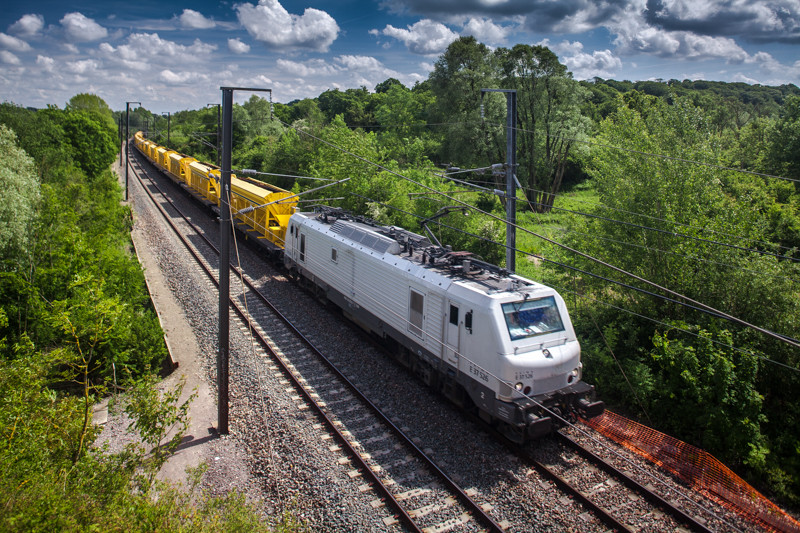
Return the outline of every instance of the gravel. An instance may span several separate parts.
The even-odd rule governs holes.
[[[288,280],[283,273],[248,246],[238,246],[242,268],[291,321],[400,426],[405,428],[455,481],[476,491],[475,500],[491,506],[494,519],[507,525],[508,531],[606,531],[606,527],[474,424],[463,413],[429,389],[370,342],[359,330]],[[339,463],[342,456],[310,410],[302,409],[280,373],[260,349],[254,349],[243,325],[232,319],[230,353],[230,435],[208,439],[198,446],[208,467],[200,487],[216,495],[239,489],[257,504],[269,521],[279,518],[283,510],[290,510],[316,531],[401,531],[400,525],[386,525],[390,510],[372,505],[377,496],[372,490],[361,490],[364,478],[349,476],[352,466]],[[192,264],[193,260],[164,224],[132,178],[131,189],[136,225],[175,299],[179,303],[199,349],[196,355],[206,384],[214,390],[218,306],[216,290]],[[160,183],[184,212],[209,235],[216,235],[218,228],[203,209],[162,178]],[[125,419],[110,415],[101,439],[116,446],[123,442]],[[642,531],[676,531],[673,523],[652,518],[639,526]],[[609,443],[620,455],[664,479],[668,477],[615,445]],[[542,442],[539,453],[555,463],[564,460],[557,448]],[[330,406],[342,418],[346,418],[346,406]],[[726,517],[746,531],[754,528]],[[475,530],[474,523],[454,531]],[[414,480],[407,480],[405,489],[414,487]],[[720,531],[736,530],[722,525]],[[682,491],[700,498],[685,487]],[[592,475],[594,485],[602,482]],[[213,393],[207,401],[216,402]]]

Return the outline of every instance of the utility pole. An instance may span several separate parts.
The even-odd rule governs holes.
[[[125,201],[128,201],[128,189],[129,147],[129,116],[130,104],[137,104],[141,107],[141,102],[126,102],[126,118],[125,141]]]
[[[218,405],[218,434],[223,435],[228,434],[229,396],[229,309],[230,279],[229,275],[230,259],[230,240],[232,231],[230,203],[232,138],[232,116],[233,94],[235,90],[272,93],[270,89],[222,87],[222,102],[221,109],[223,113],[220,180],[220,236],[219,281],[219,325],[217,367]]]
[[[119,162],[120,166],[122,165],[123,143],[123,126],[121,112],[118,119],[118,137],[120,145],[120,158]]]
[[[217,152],[217,164],[218,168],[221,165],[220,160],[221,156],[220,149],[220,115],[221,109],[220,104],[210,103],[212,104],[207,104],[207,107],[212,106],[217,106],[217,128],[216,132],[217,140],[216,146]]]
[[[509,272],[515,272],[516,246],[516,148],[517,97],[516,90],[494,89],[481,89],[481,96],[482,100],[485,92],[500,92],[506,94],[507,104],[507,115],[506,128],[507,146],[505,170],[506,176],[506,220],[507,224],[506,239],[506,267]]]
[[[171,145],[170,144],[170,131],[171,117],[171,113],[167,112],[168,125],[167,132],[167,146]],[[162,118],[164,116],[163,112],[162,114]]]

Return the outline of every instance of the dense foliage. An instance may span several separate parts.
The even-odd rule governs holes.
[[[114,135],[93,112],[51,109],[35,112],[4,104],[0,108],[0,120],[15,130],[21,147],[36,161],[41,161],[39,200],[35,204],[36,214],[30,224],[20,228],[16,237],[30,243],[26,247],[4,255],[0,292],[8,323],[0,332],[8,343],[3,358],[14,359],[14,346],[29,341],[36,350],[51,350],[56,347],[64,347],[65,364],[71,365],[85,357],[91,380],[98,381],[112,378],[114,366],[119,373],[129,368],[134,376],[141,376],[146,368],[159,368],[166,352],[158,322],[150,303],[138,261],[130,252],[130,208],[121,204],[116,177],[108,168],[116,155]],[[55,131],[57,136],[42,135],[43,130]]]
[[[626,403],[632,394],[638,400],[628,407],[673,434],[708,449],[732,466],[744,465],[755,475],[771,469],[769,454],[791,453],[781,441],[794,410],[770,390],[797,390],[799,376],[764,360],[771,359],[796,367],[800,361],[796,349],[778,345],[770,339],[674,301],[650,298],[610,285],[604,280],[582,278],[583,292],[617,307],[577,306],[577,320],[589,363],[597,366],[596,380],[607,400]],[[773,239],[764,214],[735,194],[748,181],[747,191],[755,186],[750,178],[716,168],[604,148],[596,151],[587,167],[602,206],[593,211],[599,217],[579,219],[569,239],[575,247],[649,281],[767,329],[797,337],[797,319],[800,315],[796,262],[779,258],[783,250],[766,244]],[[719,161],[719,142],[706,115],[681,96],[671,102],[633,92],[599,125],[598,143],[713,164]],[[591,264],[564,257],[565,261],[619,280],[620,276]],[[638,287],[654,291],[653,287],[634,282]],[[658,322],[645,321],[640,316],[656,318]],[[776,420],[770,414],[782,412]]]
[[[479,170],[443,176],[450,168],[481,169],[505,162],[506,101],[503,94],[482,93],[482,89],[516,89],[518,100],[518,217],[526,227],[638,276],[639,280],[520,231],[518,271],[558,287],[567,296],[584,351],[586,377],[610,405],[717,455],[764,490],[800,506],[800,409],[798,405],[800,349],[750,328],[683,305],[684,296],[762,328],[797,339],[800,335],[800,309],[797,249],[800,245],[800,159],[800,90],[792,84],[778,87],[688,80],[615,81],[598,78],[578,83],[547,47],[522,45],[493,50],[469,36],[454,41],[436,62],[428,79],[409,88],[390,78],[374,89],[329,90],[317,97],[273,106],[256,96],[234,110],[234,170],[255,169],[262,179],[299,192],[321,184],[308,178],[349,181],[307,196],[423,233],[421,222],[446,207],[469,205],[503,218],[504,171]],[[427,225],[444,242],[473,251],[493,262],[503,261],[502,223],[474,211],[468,218],[456,211]],[[171,147],[209,161],[216,161],[216,108],[179,112],[171,118]],[[165,119],[138,108],[131,119],[138,125],[148,119],[151,136],[165,143]]]
[[[145,287],[142,271],[130,247],[131,214],[128,206],[121,204],[121,189],[109,167],[116,154],[116,134],[112,115],[103,101],[92,95],[77,95],[66,109],[27,110],[8,104],[0,104],[0,179],[4,201],[0,209],[0,428],[0,531],[172,531],[267,530],[254,510],[236,493],[220,499],[194,490],[203,470],[194,473],[188,491],[156,480],[155,474],[182,438],[182,431],[170,440],[165,437],[170,426],[186,424],[187,403],[178,406],[179,389],[158,394],[150,369],[159,368],[166,354],[162,332]],[[127,389],[122,406],[142,444],[131,444],[119,453],[110,454],[94,446],[99,429],[90,422],[94,404],[102,395]],[[278,530],[297,530],[298,526],[287,514]]]

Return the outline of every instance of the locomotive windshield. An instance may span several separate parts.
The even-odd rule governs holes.
[[[564,326],[553,295],[546,298],[501,304],[511,340],[516,340],[564,330]]]

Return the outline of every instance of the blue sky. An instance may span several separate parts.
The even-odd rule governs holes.
[[[123,109],[126,101],[140,101],[151,111],[162,112],[195,109],[220,100],[220,86],[269,87],[278,103],[317,95],[331,88],[369,87],[393,76],[409,86],[427,78],[438,56],[460,35],[472,35],[490,47],[511,46],[517,43],[544,44],[554,50],[578,80],[599,76],[621,80],[672,79],[703,79],[775,85],[800,82],[800,0],[253,0],[233,2],[155,0],[124,1],[73,1],[34,0],[6,5],[0,14],[0,100],[27,106],[63,105],[76,93],[91,92],[100,96],[114,109]]]

